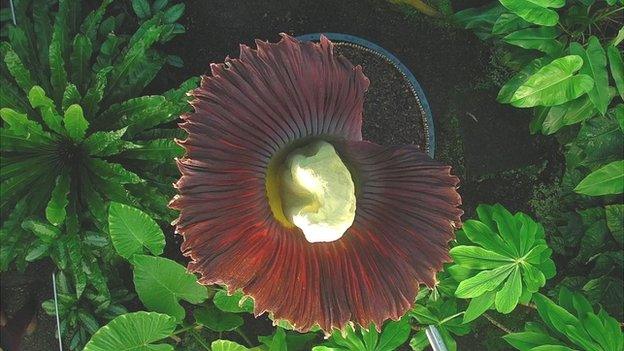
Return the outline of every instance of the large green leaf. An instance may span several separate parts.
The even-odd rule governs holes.
[[[88,37],[82,34],[77,34],[73,42],[73,50],[70,58],[72,83],[84,88],[85,83],[89,80],[90,72],[90,61],[93,51],[92,43]]]
[[[609,93],[609,82],[607,70],[607,60],[605,52],[601,44],[597,38],[593,36],[588,41],[587,50],[583,49],[581,45],[574,42],[570,44],[570,53],[579,56],[583,59],[583,65],[580,70],[580,74],[585,74],[593,78],[594,84],[592,88],[588,93],[590,99],[599,112],[604,115],[612,98]]]
[[[55,225],[60,225],[65,220],[66,214],[66,208],[69,202],[68,198],[70,187],[70,178],[68,172],[64,172],[57,177],[55,186],[50,199],[45,210],[45,215],[49,222]]]
[[[78,104],[73,104],[67,108],[64,114],[63,121],[64,126],[68,136],[75,141],[82,141],[84,138],[89,124],[84,117],[82,108]]]
[[[538,50],[553,56],[562,50],[563,46],[556,38],[560,35],[560,31],[553,27],[540,27],[536,28],[532,28],[522,29],[509,34],[502,39],[509,44],[515,45],[527,49],[531,49]]]
[[[218,332],[231,331],[243,325],[243,318],[236,314],[222,311],[213,306],[205,307],[194,310],[193,314],[197,322],[214,331]]]
[[[184,308],[180,305],[179,300],[182,299],[194,304],[198,304],[204,301],[207,297],[207,292],[206,287],[199,284],[195,275],[188,273],[184,267],[174,261],[165,258],[143,255],[134,255],[132,261],[134,268],[134,281],[136,290],[140,299],[147,308],[154,311],[166,313],[175,317],[179,323],[184,319],[185,313]]]
[[[244,296],[242,292],[238,291],[231,295],[230,295],[224,290],[218,290],[213,298],[214,304],[221,310],[226,312],[230,312],[237,313],[246,312],[250,313],[253,312],[254,305],[252,299]]]
[[[497,96],[497,101],[504,103],[510,103],[516,90],[522,85],[534,74],[545,65],[551,61],[547,58],[543,57],[534,60],[525,66],[515,75],[511,79],[505,83],[499,92]]]
[[[154,255],[158,255],[162,254],[165,244],[165,237],[161,229],[155,221],[142,211],[133,207],[119,203],[112,202],[109,207],[109,216],[108,216],[110,236],[114,247],[118,254],[125,258],[129,258],[133,255],[139,253],[143,253],[145,248]]]
[[[64,129],[62,125],[62,117],[57,113],[54,102],[53,100],[47,97],[45,91],[39,86],[33,86],[28,94],[28,100],[33,108],[38,108],[45,124],[52,130],[59,134],[64,134]]]
[[[512,105],[518,107],[549,106],[555,106],[577,98],[591,90],[593,86],[593,81],[590,76],[583,74],[574,74],[583,66],[583,61],[581,57],[576,55],[569,55],[553,61],[549,64],[543,67],[526,81],[514,94],[511,101]]]
[[[500,15],[494,24],[492,28],[492,34],[501,35],[516,31],[531,26],[531,23],[524,20],[520,17],[512,13],[505,13]]]
[[[578,184],[574,190],[578,193],[586,195],[595,196],[614,194],[621,194],[624,190],[624,160],[612,162],[602,167],[591,173]]]
[[[542,124],[542,132],[547,135],[553,134],[563,127],[581,122],[594,116],[598,112],[588,96],[584,95],[572,101],[556,106],[550,108]]]
[[[176,322],[174,318],[165,314],[140,311],[141,312],[128,313],[117,317],[100,329],[94,334],[86,345],[83,351],[173,351],[175,347],[165,344],[153,344],[171,335],[176,327]]]
[[[607,52],[609,60],[609,64],[612,76],[614,80],[621,99],[624,100],[624,60],[623,62],[621,51],[617,48],[612,45],[608,47]]]
[[[565,0],[499,0],[502,5],[525,20],[532,23],[544,26],[554,26],[558,23],[559,19],[558,13],[550,8],[562,8],[565,4]]]

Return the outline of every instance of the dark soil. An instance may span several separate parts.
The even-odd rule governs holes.
[[[42,302],[52,297],[53,293],[51,275],[54,267],[48,262],[39,262],[31,264],[23,273],[14,271],[2,273],[0,280],[0,310],[7,322],[3,329],[2,343],[8,342],[9,336],[5,335],[4,330],[11,330],[10,334],[23,335],[21,344],[22,350],[51,350],[58,341],[55,337],[56,333],[56,322],[54,317],[46,314],[40,307]],[[22,334],[23,326],[28,325],[34,318],[34,321],[28,333]],[[13,332],[14,329],[20,329],[17,333]]]
[[[414,144],[419,146],[421,150],[425,151],[426,145],[426,138],[423,122],[424,115],[421,111],[422,107],[412,92],[409,83],[403,76],[399,70],[392,65],[389,61],[359,47],[337,43],[335,52],[348,58],[353,64],[362,66],[364,74],[370,79],[370,85],[366,95],[364,106],[363,131],[363,139],[382,144]],[[389,120],[388,116],[394,117]]]

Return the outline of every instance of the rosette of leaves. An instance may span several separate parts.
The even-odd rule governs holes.
[[[478,220],[470,220],[465,223],[459,236],[465,236],[465,240],[459,239],[459,245],[451,249],[450,253],[459,268],[449,271],[459,283],[455,294],[458,298],[471,299],[464,317],[464,323],[473,320],[492,307],[501,313],[510,313],[520,303],[527,304],[535,292],[545,285],[546,281],[555,275],[555,264],[550,258],[552,251],[546,244],[543,227],[525,214],[519,212],[514,215],[498,204],[493,206],[479,205],[477,209]]]
[[[527,323],[524,332],[514,333],[503,336],[506,341],[515,348],[522,351],[556,350],[561,351],[586,350],[607,351],[620,351],[624,349],[624,336],[620,328],[620,323],[614,318],[610,316],[601,308],[597,312],[587,299],[578,293],[573,293],[563,287],[559,292],[558,304],[541,294],[535,294],[534,301],[542,323]]]
[[[166,205],[171,195],[170,185],[176,174],[172,159],[182,152],[172,139],[180,135],[178,131],[165,125],[187,109],[185,93],[197,83],[192,79],[161,95],[140,96],[141,92],[166,63],[168,57],[157,49],[157,45],[170,39],[182,29],[175,23],[181,12],[168,12],[165,1],[156,1],[153,9],[131,36],[115,32],[122,27],[123,16],[108,10],[114,6],[110,0],[105,1],[86,15],[81,11],[82,1],[62,0],[55,8],[48,2],[15,1],[17,25],[5,24],[8,41],[0,43],[0,102],[2,122],[1,158],[3,171],[1,175],[3,227],[0,231],[3,244],[0,254],[0,267],[3,271],[17,258],[18,267],[23,267],[27,256],[33,257],[42,252],[43,246],[34,243],[20,225],[28,217],[45,217],[52,225],[61,226],[65,221],[72,231],[83,233],[85,229],[106,232],[106,202],[112,200],[140,206],[156,218],[170,221],[171,215]]]
[[[457,344],[453,336],[460,336],[468,334],[471,329],[469,324],[464,324],[460,317],[465,313],[458,310],[456,298],[440,299],[432,302],[430,300],[426,305],[418,304],[409,312],[409,316],[415,319],[423,328],[415,333],[410,341],[410,345],[413,350],[420,351],[427,349],[429,342],[424,327],[432,325],[436,327],[440,334],[447,349],[451,351],[457,350]]]

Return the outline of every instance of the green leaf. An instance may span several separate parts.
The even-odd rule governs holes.
[[[135,142],[138,147],[125,151],[123,155],[125,158],[145,160],[166,163],[173,163],[174,159],[184,155],[184,149],[173,140],[169,139],[156,139],[152,140]]]
[[[52,225],[34,220],[26,220],[20,225],[23,229],[31,231],[35,236],[43,242],[48,243],[52,243],[60,234],[60,230]]]
[[[491,269],[514,262],[514,260],[506,256],[475,246],[456,246],[451,249],[449,253],[453,258],[456,263],[467,268],[476,269]]]
[[[456,296],[460,298],[472,298],[480,296],[484,293],[495,289],[510,275],[515,266],[513,263],[508,265],[502,266],[492,270],[482,271],[473,277],[463,281],[459,285],[455,293]]]
[[[467,308],[463,317],[463,323],[468,323],[472,321],[480,316],[486,311],[493,306],[496,293],[492,291],[490,291],[472,299],[471,300]]]
[[[57,177],[55,186],[50,199],[46,207],[45,212],[47,220],[54,225],[60,225],[65,220],[66,214],[66,208],[69,202],[68,197],[70,189],[70,178],[68,172],[64,172]]]
[[[58,18],[55,24],[49,49],[50,81],[56,97],[60,98],[67,84],[67,73],[65,69],[65,63],[63,55],[64,47],[67,35],[66,31],[67,29]],[[57,16],[63,15],[60,10]]]
[[[39,86],[33,86],[29,92],[28,97],[30,103],[33,108],[39,108],[43,121],[50,129],[57,133],[62,134],[64,130],[62,123],[62,117],[57,113],[54,102],[53,100],[47,97],[45,91]]]
[[[147,308],[154,311],[166,313],[174,317],[179,323],[184,319],[185,313],[184,308],[180,305],[179,300],[182,299],[194,304],[198,304],[204,301],[207,297],[207,292],[206,287],[199,284],[195,275],[188,273],[184,267],[174,261],[165,258],[142,255],[133,255],[132,262],[134,266],[134,281],[136,290],[140,299]]]
[[[614,46],[612,45],[607,48],[607,53],[609,60],[609,64],[611,73],[614,80],[621,99],[624,100],[624,62],[622,58],[622,53]]]
[[[153,4],[152,3],[152,8],[154,12],[157,12],[165,8],[167,5],[169,1],[170,0],[155,0]]]
[[[597,196],[613,194],[621,194],[624,190],[624,160],[612,162],[591,173],[582,180],[576,187],[574,191],[581,194],[592,196]]]
[[[19,86],[24,92],[28,93],[35,83],[27,67],[25,67],[20,58],[10,47],[6,51],[4,57],[4,61],[9,71]]]
[[[543,295],[538,293],[534,295],[533,300],[537,307],[538,312],[543,321],[553,329],[561,332],[565,334],[565,325],[578,325],[578,319],[563,308],[557,305],[552,301]]]
[[[82,34],[77,34],[73,42],[73,50],[70,58],[72,81],[79,86],[83,87],[89,79],[90,71],[90,61],[93,51],[92,44],[89,38]]]
[[[577,98],[591,90],[593,86],[593,81],[590,76],[583,74],[574,75],[583,66],[583,59],[575,54],[556,59],[542,68],[528,79],[514,94],[511,101],[512,105],[518,107],[549,106],[555,106]]]
[[[584,95],[572,101],[570,101],[561,105],[551,107],[544,120],[542,126],[542,130],[544,134],[549,135],[555,133],[562,127],[578,123],[588,119],[596,115],[598,111],[590,100],[588,96]]]
[[[541,287],[545,285],[546,280],[546,276],[540,269],[529,263],[524,263],[526,264],[522,264],[523,277],[528,291],[532,293],[538,291]]]
[[[143,253],[145,248],[152,254],[157,256],[163,253],[165,242],[165,237],[161,229],[155,221],[142,211],[133,207],[119,203],[112,202],[109,207],[109,217],[108,217],[111,240],[115,249],[119,255],[125,258],[130,258],[133,254]]]
[[[171,7],[165,11],[164,16],[164,21],[167,23],[173,23],[175,22],[181,17],[185,10],[185,5],[184,3],[180,3]]]
[[[549,344],[550,345],[559,345],[562,343],[560,341],[554,338],[549,335],[543,333],[537,332],[525,331],[527,332],[513,333],[502,336],[503,339],[518,350],[528,350],[538,346]]]
[[[249,350],[249,349],[241,345],[231,341],[225,340],[217,340],[212,342],[211,346],[211,350],[214,351],[245,351]]]
[[[176,327],[176,323],[175,319],[167,315],[158,313],[139,311],[141,312],[128,313],[117,317],[100,329],[94,334],[86,345],[83,351],[109,351],[113,350],[152,351],[174,351],[173,346],[165,344],[154,344],[154,342],[164,339],[171,335]]]
[[[253,300],[251,298],[247,297],[240,291],[235,292],[234,294],[230,295],[224,290],[218,290],[213,298],[213,303],[221,310],[227,312],[238,313],[245,312],[252,313],[254,308]]]
[[[524,20],[520,17],[514,14],[510,13],[502,13],[496,21],[493,26],[492,30],[492,34],[501,35],[516,31],[531,26],[531,23]]]
[[[67,109],[64,114],[63,123],[66,131],[69,137],[76,141],[82,141],[84,138],[89,124],[85,118],[84,118],[82,109],[80,105],[74,104]]]
[[[507,35],[502,39],[507,43],[527,49],[531,49],[538,50],[553,56],[562,50],[563,46],[560,42],[555,39],[561,34],[558,29],[554,27],[539,27],[537,28],[532,28],[522,29]]]
[[[120,184],[136,184],[144,181],[136,174],[125,169],[122,165],[108,162],[98,158],[90,158],[87,164],[89,169],[100,178]]]
[[[96,156],[108,156],[118,154],[126,148],[135,145],[121,139],[127,128],[123,128],[116,131],[99,131],[92,134],[86,139],[83,144],[89,155]]]
[[[620,130],[623,134],[624,132],[624,104],[618,104],[613,110],[613,114],[619,126]]]
[[[499,0],[501,4],[509,10],[525,20],[532,23],[544,26],[555,26],[559,21],[559,17],[556,11],[555,11],[550,8],[562,8],[565,4],[565,0]]]
[[[40,141],[44,142],[51,141],[51,137],[45,132],[40,124],[34,121],[28,119],[27,114],[22,114],[7,108],[2,108],[0,111],[0,117],[10,126],[10,130],[13,134],[27,138],[36,141]]]
[[[522,283],[520,269],[517,265],[503,286],[501,290],[496,293],[495,302],[495,306],[497,311],[501,313],[507,314],[514,310],[522,293]]]
[[[486,249],[509,257],[513,257],[514,253],[503,240],[499,234],[494,232],[491,228],[482,222],[474,220],[467,220],[462,227],[463,231],[470,240]]]
[[[378,351],[389,351],[394,350],[405,343],[408,339],[411,331],[411,327],[409,323],[409,318],[403,318],[399,321],[391,321],[386,323],[380,336],[379,341],[375,350]]]
[[[30,262],[36,261],[36,260],[41,258],[47,253],[50,246],[49,244],[41,243],[40,244],[33,246],[28,252],[24,259],[25,261]]]
[[[612,235],[617,242],[621,245],[624,241],[624,204],[617,204],[615,205],[609,205],[605,207],[607,225]]]
[[[145,19],[150,16],[150,6],[147,0],[132,0],[132,6],[135,13],[140,19]]]
[[[587,49],[585,50],[577,43],[570,43],[570,53],[579,56],[583,59],[583,65],[580,70],[580,73],[592,77],[594,84],[592,89],[588,93],[590,99],[599,112],[604,115],[611,100],[609,92],[609,80],[606,66],[607,62],[606,54],[599,41],[596,37],[592,36],[588,41]]]
[[[79,104],[82,98],[78,89],[75,85],[70,83],[71,84],[68,84],[63,94],[62,100],[62,104],[61,105],[63,110],[67,110],[69,106],[73,105],[74,104]]]
[[[514,94],[518,89],[521,86],[533,75],[536,73],[543,67],[551,61],[551,60],[545,57],[544,57],[533,60],[525,66],[515,75],[507,82],[504,85],[499,92],[497,96],[497,101],[501,103],[511,103]]]
[[[92,86],[88,88],[83,100],[83,105],[87,114],[93,117],[99,109],[98,103],[102,100],[107,82],[107,77],[108,73],[113,69],[110,65],[99,70],[95,75],[95,77],[92,81]]]
[[[218,332],[231,331],[243,325],[244,323],[243,319],[236,314],[221,311],[212,305],[194,310],[193,314],[197,322],[214,331]]]

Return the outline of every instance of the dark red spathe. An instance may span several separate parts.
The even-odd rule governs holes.
[[[192,92],[195,112],[183,116],[181,127],[190,134],[181,144],[188,152],[178,163],[182,176],[176,185],[179,194],[170,205],[181,212],[176,229],[184,237],[183,252],[192,259],[188,269],[201,275],[200,282],[206,284],[225,284],[231,292],[239,288],[254,298],[257,315],[269,311],[277,319],[287,319],[299,330],[305,331],[317,324],[327,332],[333,327],[342,328],[349,320],[368,327],[372,321],[379,326],[388,318],[397,319],[411,307],[420,283],[434,286],[436,274],[449,259],[448,242],[453,238],[454,228],[460,224],[460,198],[456,191],[458,179],[450,174],[450,168],[432,160],[413,146],[381,146],[361,140],[363,98],[369,83],[359,66],[355,67],[343,57],[334,56],[331,43],[323,37],[319,44],[301,43],[285,34],[277,45],[257,41],[257,51],[241,45],[241,59],[227,59],[225,64],[212,64],[212,77],[203,77],[201,87]],[[298,228],[286,228],[274,218],[266,196],[265,178],[271,158],[297,140],[311,137],[322,138],[331,142],[356,178],[357,204],[355,222],[340,240],[326,243],[308,243]]]

